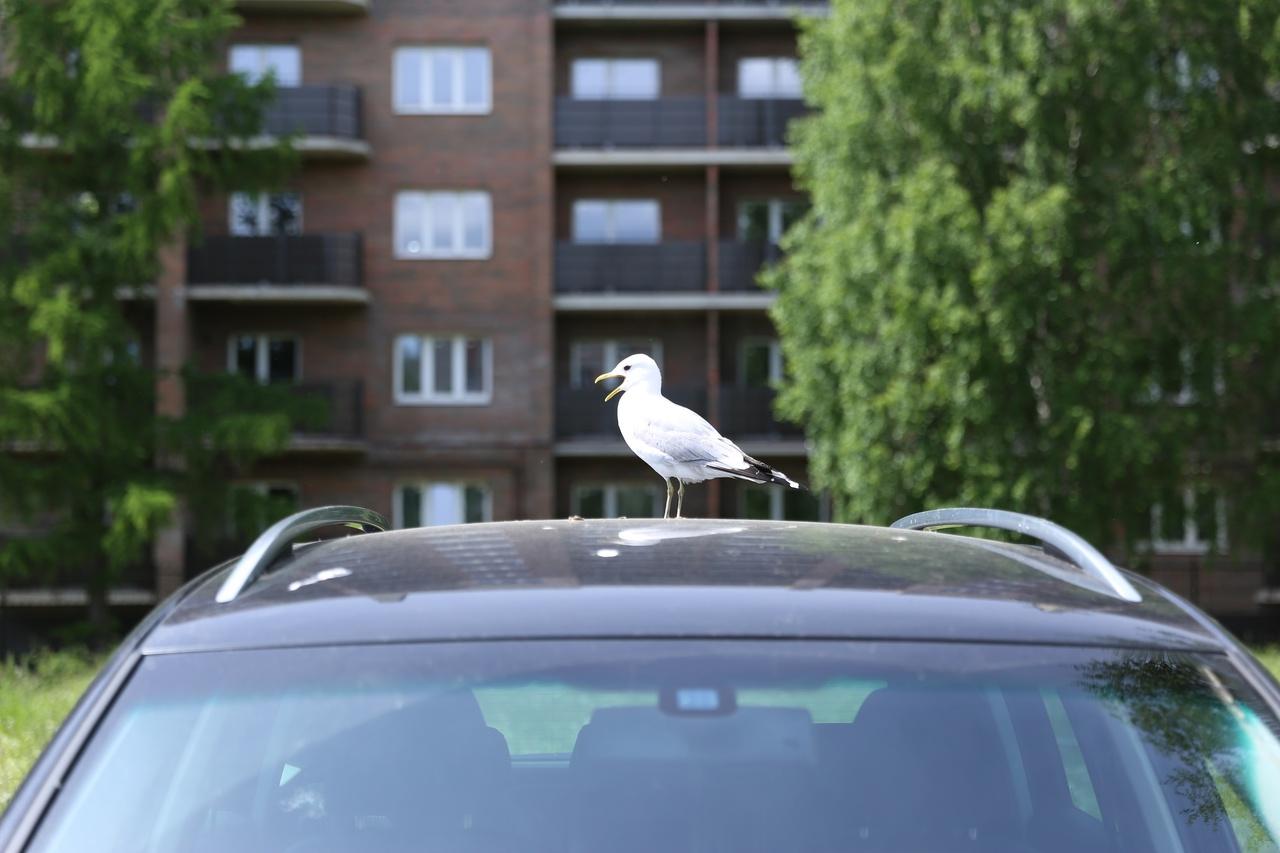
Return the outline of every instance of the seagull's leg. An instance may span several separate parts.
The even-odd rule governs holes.
[[[679,485],[677,503],[676,519],[682,518],[682,506],[685,484],[683,480],[678,480]]]
[[[670,516],[671,503],[673,495],[673,486],[670,478],[663,477],[666,485],[666,500],[663,519],[668,519]]]

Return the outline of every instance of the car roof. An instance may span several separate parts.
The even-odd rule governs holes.
[[[1079,570],[1037,549],[963,536],[851,525],[762,521],[621,519],[505,522],[425,528],[359,535],[299,546],[228,603],[214,600],[229,567],[208,573],[177,603],[142,644],[144,653],[377,642],[541,638],[754,637],[1013,642],[1210,650],[1220,643],[1157,586],[1136,575],[1128,575],[1144,598],[1139,604],[1120,600]]]

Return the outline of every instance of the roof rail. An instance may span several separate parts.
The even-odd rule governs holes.
[[[1113,597],[1134,603],[1142,601],[1141,595],[1106,557],[1079,535],[1047,519],[1015,512],[982,508],[945,508],[912,514],[893,522],[892,528],[914,530],[936,530],[954,527],[983,527],[1012,531],[1038,540],[1056,551],[1067,560],[1103,583]]]
[[[218,603],[231,602],[260,576],[273,561],[301,535],[327,526],[344,525],[365,532],[385,531],[389,526],[385,517],[371,510],[353,506],[328,506],[302,511],[278,521],[261,534],[239,559],[217,592],[215,599]]]

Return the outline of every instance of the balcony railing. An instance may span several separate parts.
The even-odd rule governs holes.
[[[746,241],[726,240],[719,243],[719,287],[721,291],[750,292],[758,291],[757,274],[764,265],[777,261],[781,256],[781,252],[775,243],[762,241]]]
[[[315,401],[315,410],[310,418],[296,430],[297,434],[310,437],[333,437],[349,439],[363,438],[363,389],[361,380],[332,380],[325,382],[306,382],[295,385],[291,389],[299,396],[309,401]]]
[[[776,393],[772,388],[731,386],[721,386],[719,400],[722,431],[731,437],[754,436],[768,436],[780,438],[801,438],[804,432],[799,426],[779,421],[773,414],[773,405]]]
[[[208,236],[201,243],[187,248],[187,282],[194,285],[262,285],[281,286],[320,285],[357,287],[361,285],[361,241],[359,234],[309,234],[289,236]]]
[[[701,97],[675,97],[650,100],[577,100],[570,97],[558,97],[556,103],[555,126],[555,143],[560,148],[694,147],[706,146],[706,103]]]
[[[362,138],[362,130],[359,87],[350,85],[305,85],[294,87],[281,87],[276,90],[274,102],[266,109],[264,117],[264,132],[273,135],[325,136],[356,140]]]
[[[718,144],[727,147],[780,147],[786,144],[786,127],[791,120],[808,112],[804,102],[798,99],[753,99],[725,95],[718,99]]]
[[[557,293],[597,293],[694,292],[705,290],[705,248],[702,242],[666,242],[655,244],[587,244],[561,243],[557,245],[555,278]]]
[[[588,388],[561,388],[557,389],[556,433],[558,438],[612,438],[621,439],[617,423],[616,400],[605,404],[603,399],[607,392],[601,387],[592,386]],[[705,389],[664,386],[663,393],[668,399],[699,412],[705,412],[706,396]]]

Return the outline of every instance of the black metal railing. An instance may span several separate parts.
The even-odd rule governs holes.
[[[564,387],[557,389],[556,434],[559,438],[621,438],[617,422],[616,400],[603,402],[607,392],[603,385],[583,388],[570,388]],[[701,413],[705,412],[706,398],[705,389],[697,388],[664,386],[663,393],[668,399]]]
[[[778,147],[786,145],[786,127],[791,120],[806,113],[808,109],[802,100],[796,99],[757,99],[723,95],[718,99],[718,145],[729,147]]]
[[[597,293],[694,292],[705,290],[705,244],[689,241],[651,244],[579,244],[563,242],[557,245],[555,278],[557,293]]]
[[[361,285],[361,239],[358,233],[310,234],[288,236],[207,236],[200,244],[189,247],[187,254],[187,283],[195,285],[330,285],[356,287]]]
[[[275,100],[267,107],[264,117],[264,132],[275,135],[329,136],[350,139],[362,139],[360,89],[352,85],[303,85],[295,87],[279,87],[275,93]]]
[[[748,241],[724,240],[719,243],[719,272],[718,283],[721,291],[750,292],[761,290],[756,276],[764,265],[777,261],[781,256],[781,252],[776,243],[761,241]]]
[[[295,430],[299,435],[356,439],[363,437],[363,388],[361,380],[331,380],[322,382],[305,382],[292,386],[291,390],[308,401],[314,401],[316,411],[309,413],[309,417]]]
[[[776,394],[774,388],[744,387],[733,385],[721,386],[719,402],[722,432],[733,437],[752,436],[767,436],[781,438],[798,438],[803,436],[803,431],[799,426],[781,421],[774,415],[773,405]]]
[[[705,146],[707,141],[706,101],[699,97],[672,97],[647,100],[580,100],[563,96],[556,99],[555,126],[555,144],[562,148],[693,147]]]

